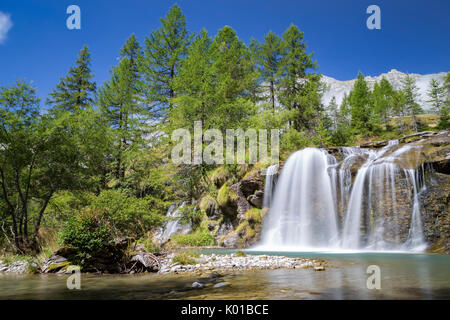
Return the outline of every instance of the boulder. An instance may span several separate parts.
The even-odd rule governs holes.
[[[224,237],[224,238],[222,241],[222,246],[226,248],[238,248],[241,242],[241,239],[239,235],[235,232],[231,232],[231,233]]]

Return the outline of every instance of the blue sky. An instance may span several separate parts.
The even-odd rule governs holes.
[[[179,3],[186,17],[188,30],[198,33],[204,26],[212,36],[224,25],[231,25],[246,44],[253,37],[261,41],[269,29],[281,35],[291,22],[295,24],[304,32],[308,51],[314,51],[320,72],[340,80],[353,79],[359,71],[366,75],[377,75],[395,68],[401,71],[420,74],[450,71],[450,0],[391,0],[387,1],[363,0],[194,0],[187,1],[147,0],[109,1],[91,0],[1,0],[0,11],[8,16],[13,27],[7,28],[0,13],[0,85],[9,85],[17,79],[30,80],[37,87],[39,96],[45,98],[73,64],[82,45],[87,44],[91,51],[93,72],[99,85],[109,77],[109,71],[116,61],[120,47],[131,33],[135,33],[142,44],[146,36],[160,25],[160,19],[174,3]],[[67,30],[66,25],[66,7],[76,3],[81,9],[81,30]],[[369,30],[366,26],[366,8],[374,3],[381,8],[381,30]]]

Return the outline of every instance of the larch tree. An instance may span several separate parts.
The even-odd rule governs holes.
[[[154,117],[166,119],[167,113],[173,106],[171,101],[175,96],[174,80],[179,71],[182,58],[186,55],[190,40],[189,32],[186,28],[186,23],[185,18],[179,6],[175,4],[161,20],[162,26],[158,29],[153,31],[145,40],[142,59],[140,59],[140,67],[143,73],[143,77],[144,83],[143,88],[146,100],[147,108],[153,113]]]

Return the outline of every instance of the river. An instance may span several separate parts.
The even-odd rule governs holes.
[[[0,274],[0,299],[450,299],[450,256],[429,254],[377,253],[339,253],[263,252],[252,252],[248,254],[276,254],[288,256],[326,259],[330,265],[325,271],[315,271],[311,269],[286,269],[243,271],[226,274],[222,280],[230,284],[221,288],[208,287],[201,289],[192,289],[191,286],[194,281],[201,279],[197,274],[167,274],[103,275],[81,274],[81,290],[69,290],[66,286],[67,275],[46,274],[38,275],[24,275]],[[368,289],[366,283],[369,276],[366,272],[369,265],[380,266],[381,276],[381,289]],[[226,253],[233,252],[226,250],[207,250],[203,252]]]

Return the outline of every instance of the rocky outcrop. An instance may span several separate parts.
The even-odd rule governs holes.
[[[80,257],[71,247],[63,247],[58,250],[49,258],[44,261],[40,272],[47,273],[71,273],[67,268],[71,265],[81,265],[81,271],[85,272],[106,273],[126,273],[149,272],[157,272],[160,267],[160,260],[156,255],[146,251],[143,245],[134,243],[133,239],[127,238],[117,239],[103,248],[103,249],[91,255],[84,258]]]
[[[430,178],[426,189],[420,194],[422,218],[424,234],[426,240],[430,245],[429,250],[433,252],[444,253],[450,254],[450,175],[438,173],[434,173]]]
[[[247,242],[242,240],[243,234],[238,229],[239,225],[246,222],[246,213],[253,208],[262,208],[264,192],[262,191],[264,188],[264,177],[259,170],[255,170],[246,177],[229,187],[226,197],[222,194],[220,197],[222,201],[218,201],[220,211],[222,212],[223,218],[219,226],[216,234],[217,242],[222,246],[228,248],[239,248],[244,246]],[[224,189],[220,189],[219,194],[224,192]],[[226,185],[221,188],[226,188]]]
[[[10,264],[0,261],[0,272],[9,273],[23,274],[30,273],[34,273],[38,270],[38,266],[36,262],[30,262],[23,260],[25,261],[16,261]]]

